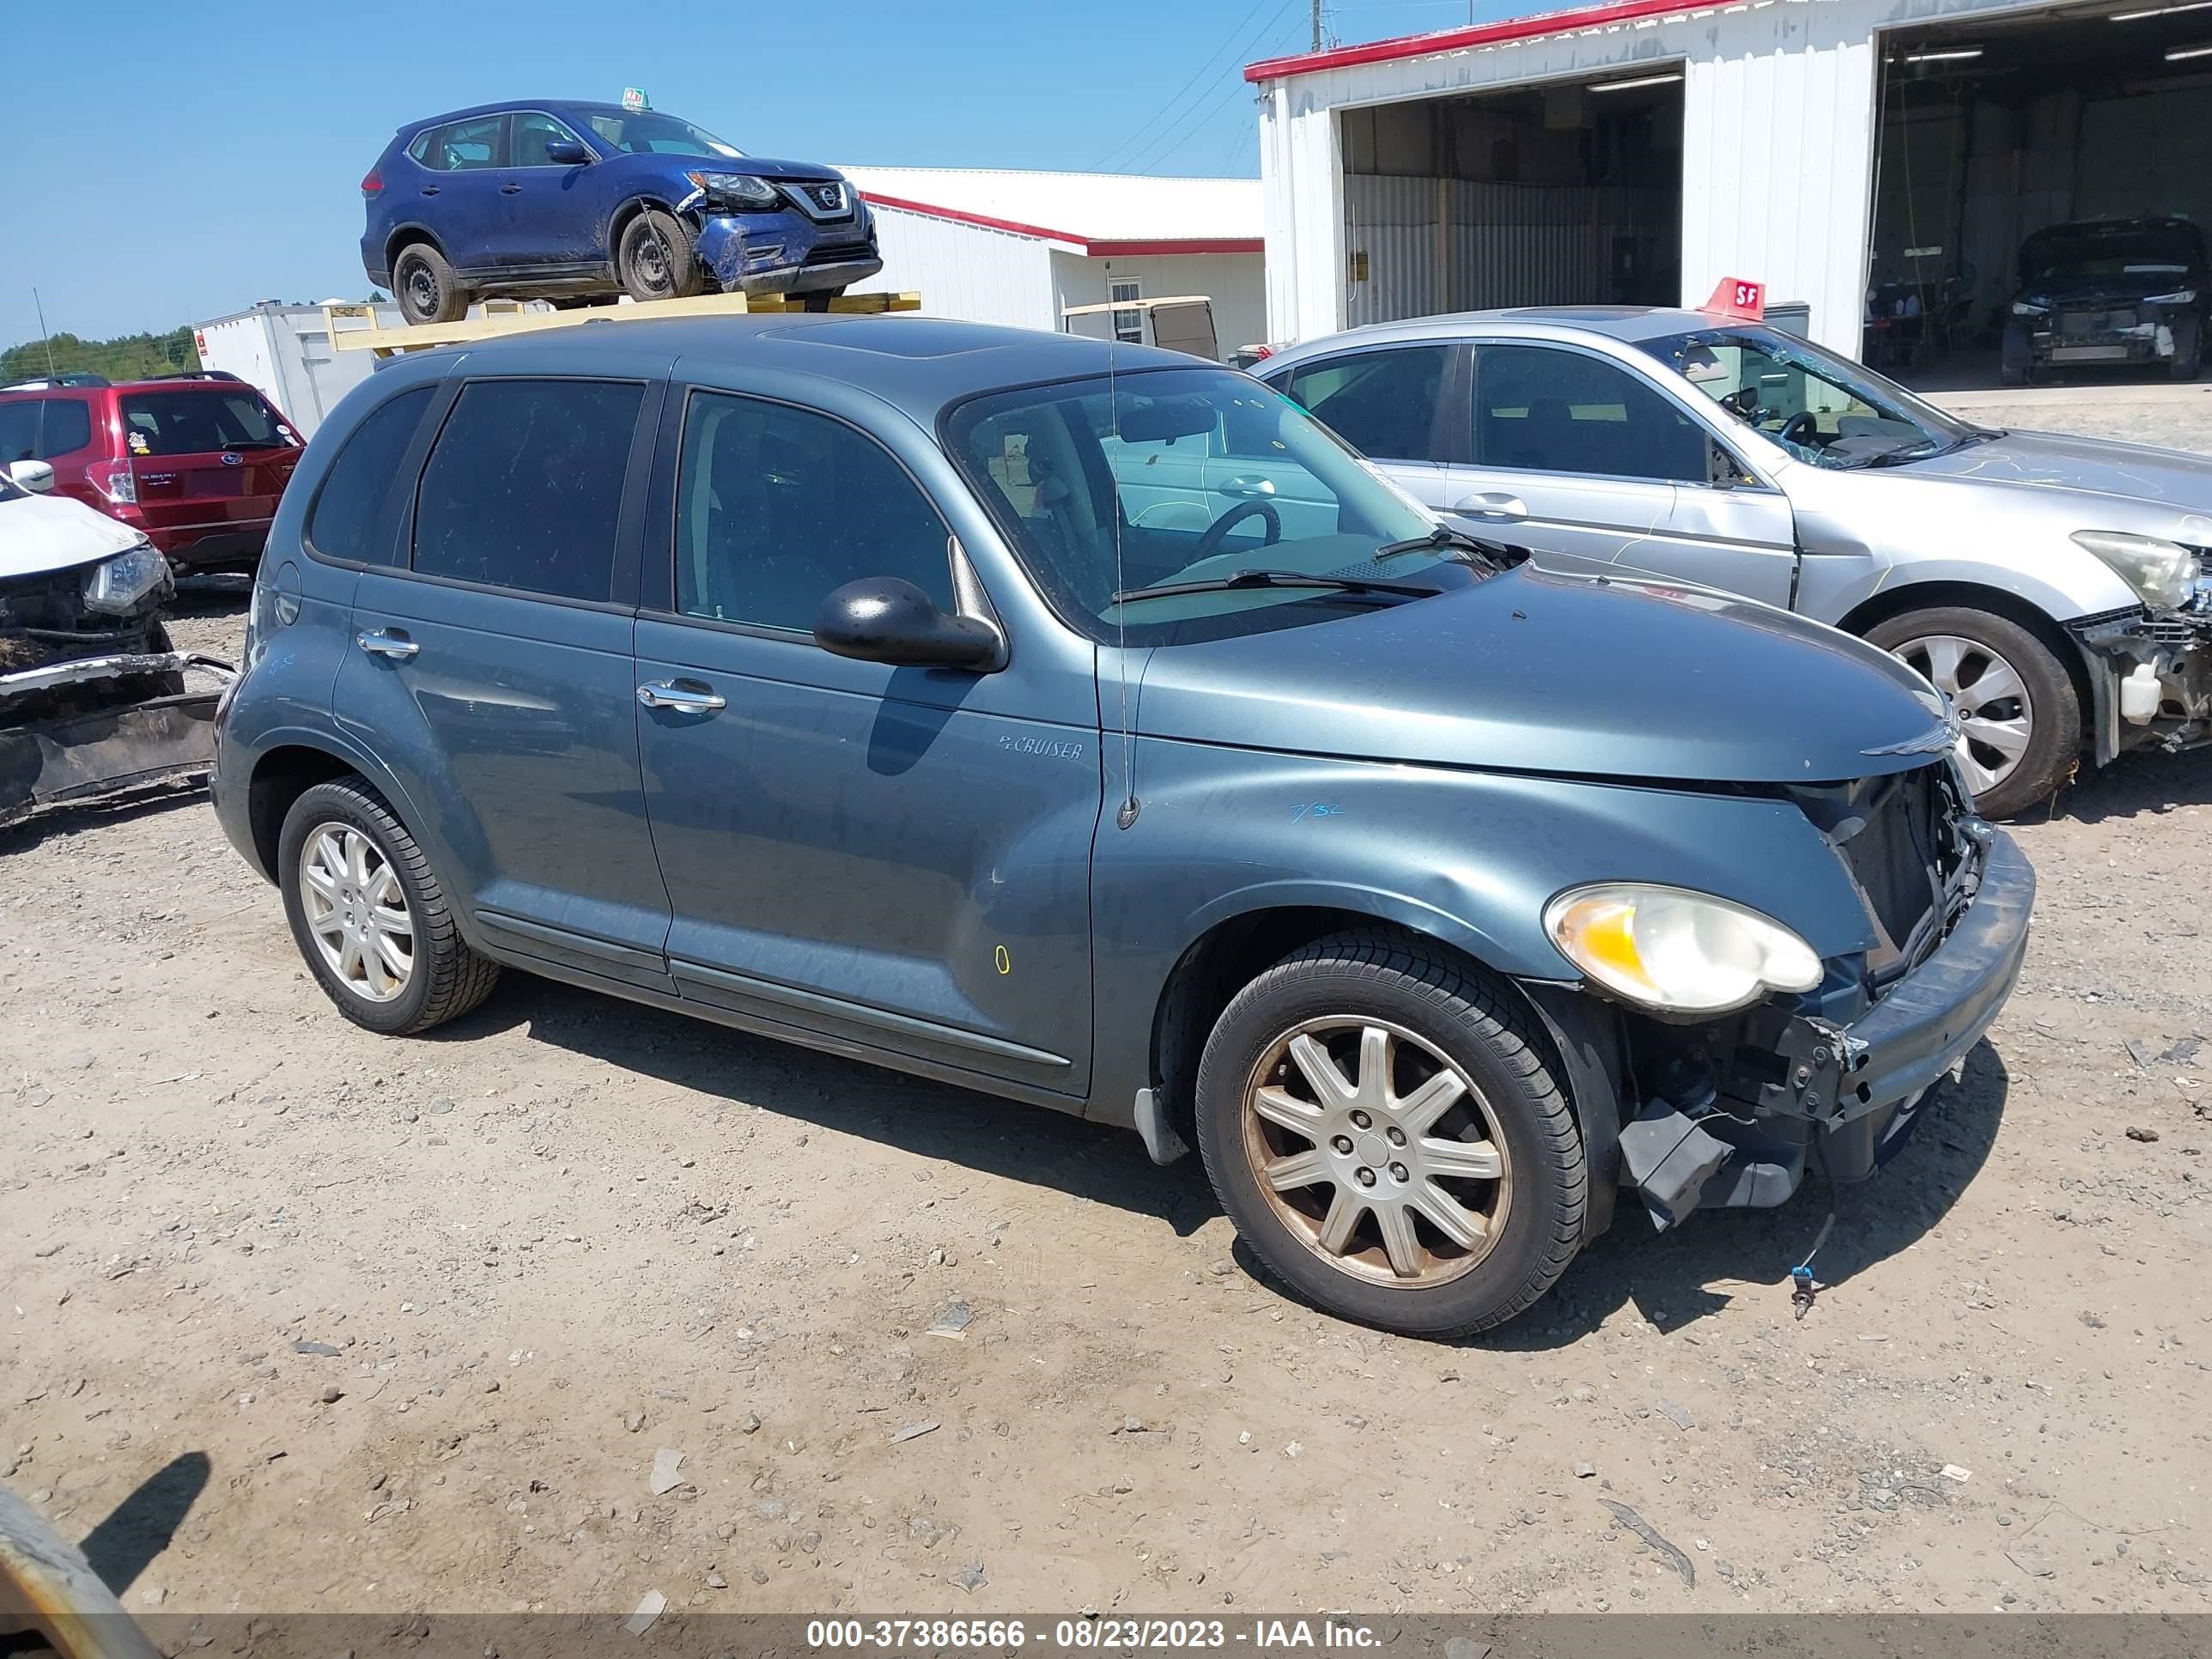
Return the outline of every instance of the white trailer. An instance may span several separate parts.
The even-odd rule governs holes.
[[[198,325],[194,339],[203,368],[228,371],[255,386],[289,419],[304,437],[311,434],[345,392],[372,373],[373,361],[364,356],[335,350],[322,307],[263,302],[246,310]],[[395,326],[401,321],[396,306],[374,307],[379,323]]]

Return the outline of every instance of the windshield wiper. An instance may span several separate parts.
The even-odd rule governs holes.
[[[1373,592],[1409,597],[1431,597],[1441,590],[1429,586],[1263,568],[1241,570],[1224,578],[1169,583],[1115,592],[1109,602],[1118,605],[1141,599],[1263,588],[1306,588],[1358,593]]]
[[[1496,568],[1503,568],[1499,556],[1503,550],[1498,545],[1440,523],[1425,536],[1390,542],[1378,547],[1372,556],[1377,561],[1413,553],[1433,551],[1446,548],[1456,548],[1479,554],[1484,562]],[[1457,562],[1474,562],[1465,559]]]

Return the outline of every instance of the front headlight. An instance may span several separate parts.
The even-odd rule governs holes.
[[[1724,900],[1678,888],[1620,882],[1576,888],[1554,898],[1546,909],[1545,929],[1565,956],[1601,985],[1634,1003],[1668,1012],[1707,1014],[1742,1007],[1771,991],[1808,992],[1822,982],[1823,965],[1810,947],[1794,933],[1757,913]]]
[[[2153,537],[2111,531],[2083,530],[2073,532],[2071,540],[2105,562],[2142,598],[2146,605],[2154,609],[2177,608],[2188,603],[2195,591],[2197,561],[2194,552],[2176,543]]]
[[[748,210],[761,210],[776,206],[781,199],[774,185],[759,177],[732,173],[694,171],[685,176],[715,204]]]
[[[2016,300],[2011,303],[2010,310],[2013,315],[2020,317],[2039,317],[2047,314],[2049,307],[2023,300]]]
[[[2184,289],[2166,294],[2148,296],[2144,302],[2148,304],[2184,306],[2193,304],[2197,297],[2194,289]]]
[[[164,556],[149,545],[142,544],[103,562],[86,573],[82,589],[82,602],[91,611],[122,616],[135,609],[146,596],[167,586],[171,581],[169,567]]]

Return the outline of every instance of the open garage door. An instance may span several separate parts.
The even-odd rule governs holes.
[[[2194,230],[2154,223],[2177,218],[2212,226],[2212,0],[2119,0],[2108,3],[1881,32],[1881,106],[1864,354],[1869,362],[1928,386],[1996,384],[2005,371],[2005,332],[2013,327],[2012,375],[2171,373],[2191,332],[2193,304],[2144,302],[2192,289],[2195,272],[2151,269],[2184,262]],[[2045,316],[2012,313],[2027,284],[2054,300]],[[2086,222],[2101,228],[2082,234],[2056,228]]]
[[[1674,304],[1680,298],[1683,80],[1678,66],[1662,64],[1595,80],[1346,110],[1340,114],[1346,222],[1347,322],[1355,325],[1498,306],[1587,303]]]

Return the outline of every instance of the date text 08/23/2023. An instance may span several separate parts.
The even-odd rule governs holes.
[[[816,1651],[913,1650],[934,1652],[963,1648],[981,1654],[1016,1654],[1031,1648],[1053,1651],[1205,1649],[1237,1649],[1261,1654],[1322,1649],[1364,1649],[1379,1645],[1381,1638],[1370,1626],[1350,1620],[1291,1618],[1205,1619],[1138,1619],[1081,1617],[1051,1620],[859,1619],[809,1620],[806,1644]]]

